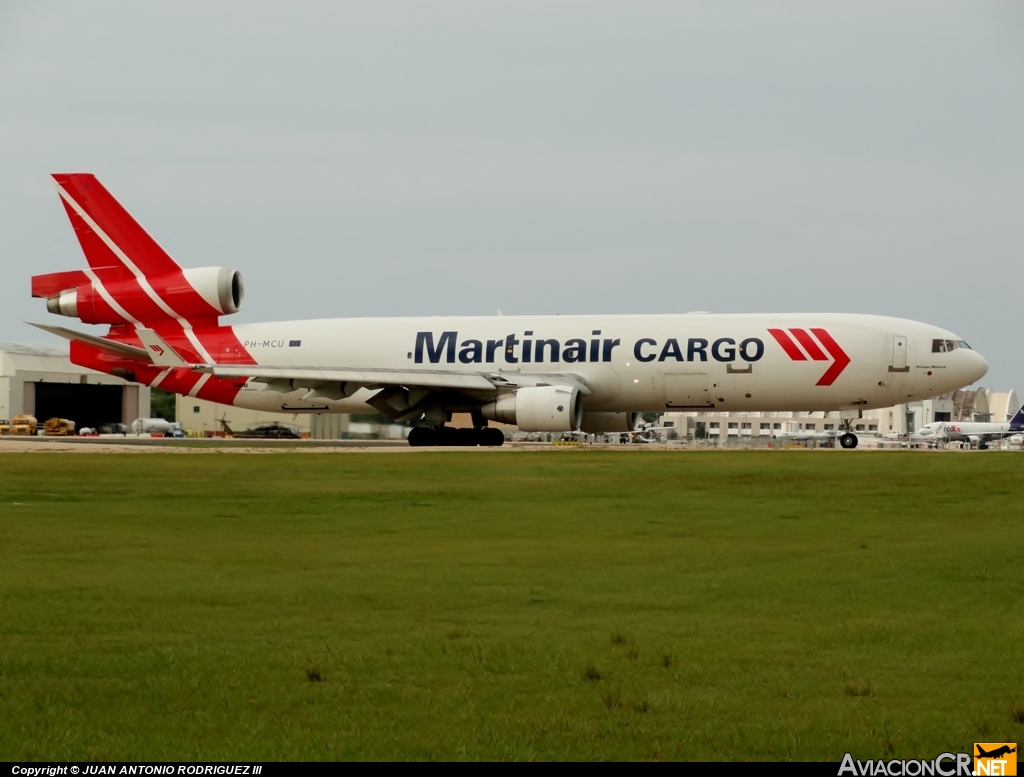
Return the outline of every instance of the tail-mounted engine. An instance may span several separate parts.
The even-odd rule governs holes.
[[[80,319],[84,323],[117,325],[140,322],[146,325],[169,319],[183,319],[193,323],[237,312],[242,306],[244,291],[241,273],[225,266],[188,269],[180,269],[169,273],[142,277],[118,272],[116,268],[99,268],[88,272],[79,270],[32,277],[32,296],[46,298],[48,312]]]

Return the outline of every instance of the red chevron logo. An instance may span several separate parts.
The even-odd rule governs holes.
[[[814,361],[828,361],[831,356],[833,362],[817,382],[816,386],[831,386],[852,360],[849,357],[827,331],[821,328],[811,328],[807,330],[800,328],[781,329],[769,328],[769,332],[793,361],[805,361],[809,358]]]

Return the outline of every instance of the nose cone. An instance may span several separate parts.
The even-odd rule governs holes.
[[[967,377],[967,383],[973,383],[981,379],[988,371],[988,366],[987,362],[981,355],[971,349],[970,351],[961,351],[967,359],[964,359],[965,365],[964,369]]]

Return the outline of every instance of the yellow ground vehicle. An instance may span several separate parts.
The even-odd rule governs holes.
[[[0,436],[9,435],[11,430],[10,422],[5,419],[0,419]]]
[[[47,420],[44,424],[44,432],[46,436],[63,436],[74,435],[76,426],[74,421],[67,419],[53,417]]]
[[[10,433],[13,435],[34,435],[38,424],[37,419],[33,416],[25,414],[19,414],[12,419]]]

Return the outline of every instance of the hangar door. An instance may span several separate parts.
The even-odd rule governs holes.
[[[35,416],[41,424],[50,418],[56,417],[74,420],[77,430],[86,427],[95,428],[105,423],[121,422],[124,386],[85,384],[37,382],[35,388]]]

